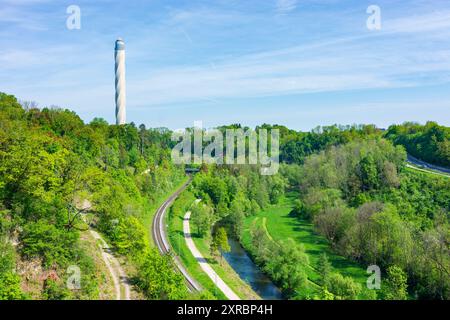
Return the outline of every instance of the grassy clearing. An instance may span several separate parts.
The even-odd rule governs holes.
[[[290,192],[278,204],[247,218],[244,224],[244,231],[242,241],[243,246],[247,249],[250,249],[251,239],[250,232],[251,226],[255,224],[263,226],[267,231],[270,238],[276,241],[285,240],[290,238],[300,244],[304,245],[306,253],[308,254],[311,268],[305,270],[310,281],[312,293],[318,289],[317,283],[320,278],[316,270],[320,254],[326,252],[335,272],[338,272],[345,276],[351,277],[357,282],[365,286],[367,275],[366,271],[359,265],[333,252],[325,238],[315,233],[311,223],[299,219],[290,215],[294,201],[299,195],[295,192]]]
[[[219,299],[226,299],[225,295],[218,289],[214,283],[202,269],[188,248],[185,241],[183,231],[183,219],[185,214],[195,200],[194,194],[186,190],[175,202],[171,209],[168,217],[169,233],[169,239],[172,247],[183,263],[190,274],[207,290]],[[206,239],[196,237],[194,232],[193,237],[194,242],[201,253],[207,259],[211,266],[216,272],[230,287],[237,295],[243,299],[259,299],[258,295],[251,289],[249,285],[240,278],[224,259],[219,263],[210,257],[209,250],[209,245]],[[191,224],[191,231],[196,230]]]

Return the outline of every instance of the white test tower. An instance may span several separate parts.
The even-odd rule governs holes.
[[[116,125],[122,125],[126,123],[126,90],[125,67],[125,43],[120,37],[115,44],[115,89],[116,93],[115,95],[116,111],[115,109],[116,117]]]

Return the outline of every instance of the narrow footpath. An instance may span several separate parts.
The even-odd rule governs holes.
[[[91,229],[89,231],[94,239],[96,239],[98,245],[101,250],[101,253],[103,260],[107,267],[110,273],[113,280],[115,291],[116,296],[116,300],[130,300],[130,286],[127,277],[125,273],[121,267],[119,262],[113,254],[111,249],[109,246],[100,235],[99,233]]]

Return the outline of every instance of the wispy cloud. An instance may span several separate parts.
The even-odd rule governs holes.
[[[123,2],[104,0],[100,2],[80,0],[83,16],[82,30],[70,32],[65,29],[65,8],[63,4],[41,0],[0,0],[6,6],[0,7],[0,26],[6,26],[0,31],[3,41],[0,51],[0,90],[18,94],[20,98],[36,100],[42,105],[55,104],[71,107],[83,114],[112,117],[114,98],[113,42],[117,36],[125,37],[127,45],[127,60],[128,102],[129,110],[140,110],[144,121],[157,116],[149,110],[165,110],[165,118],[172,114],[170,110],[203,106],[222,120],[229,119],[233,103],[240,104],[241,117],[263,119],[251,104],[244,107],[242,101],[272,101],[275,114],[284,107],[287,99],[293,106],[298,99],[312,93],[320,93],[312,104],[318,104],[324,95],[372,90],[380,95],[400,92],[406,88],[417,88],[417,92],[427,92],[427,86],[438,85],[449,86],[450,78],[450,6],[441,3],[439,10],[421,6],[403,6],[403,0],[393,3],[380,0],[382,9],[382,31],[372,32],[365,29],[366,12],[358,0],[350,0],[338,5],[336,0],[306,0],[301,2],[292,0],[254,1],[218,0],[209,2],[176,0],[171,6],[155,3],[139,2],[128,5]],[[352,112],[344,108],[343,112],[352,118]]]
[[[215,99],[242,98],[322,92],[366,89],[397,88],[443,83],[449,80],[445,73],[450,71],[450,51],[441,51],[433,53],[415,52],[400,58],[386,51],[386,57],[371,53],[369,47],[354,45],[348,49],[344,47],[324,47],[320,50],[304,51],[300,48],[288,54],[268,52],[264,55],[250,55],[215,63],[214,70],[208,65],[183,68],[166,68],[151,72],[147,75],[131,81],[130,92],[137,104],[154,105],[175,103],[185,101],[199,101],[206,97]],[[431,78],[423,79],[423,74],[431,74]],[[432,74],[438,71],[442,74]]]
[[[383,28],[385,32],[400,33],[406,33],[429,32],[437,30],[450,30],[450,10],[440,10],[431,13],[408,15],[404,17],[393,19],[387,20],[384,24]]]
[[[290,12],[296,9],[298,0],[277,0],[276,3],[276,10],[278,14],[285,14]]]

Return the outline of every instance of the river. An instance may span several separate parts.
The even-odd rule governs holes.
[[[282,293],[271,281],[254,263],[242,247],[239,242],[233,239],[229,239],[229,243],[231,248],[231,252],[224,253],[224,257],[229,264],[244,281],[248,283],[255,292],[264,300],[276,300],[283,299]]]

